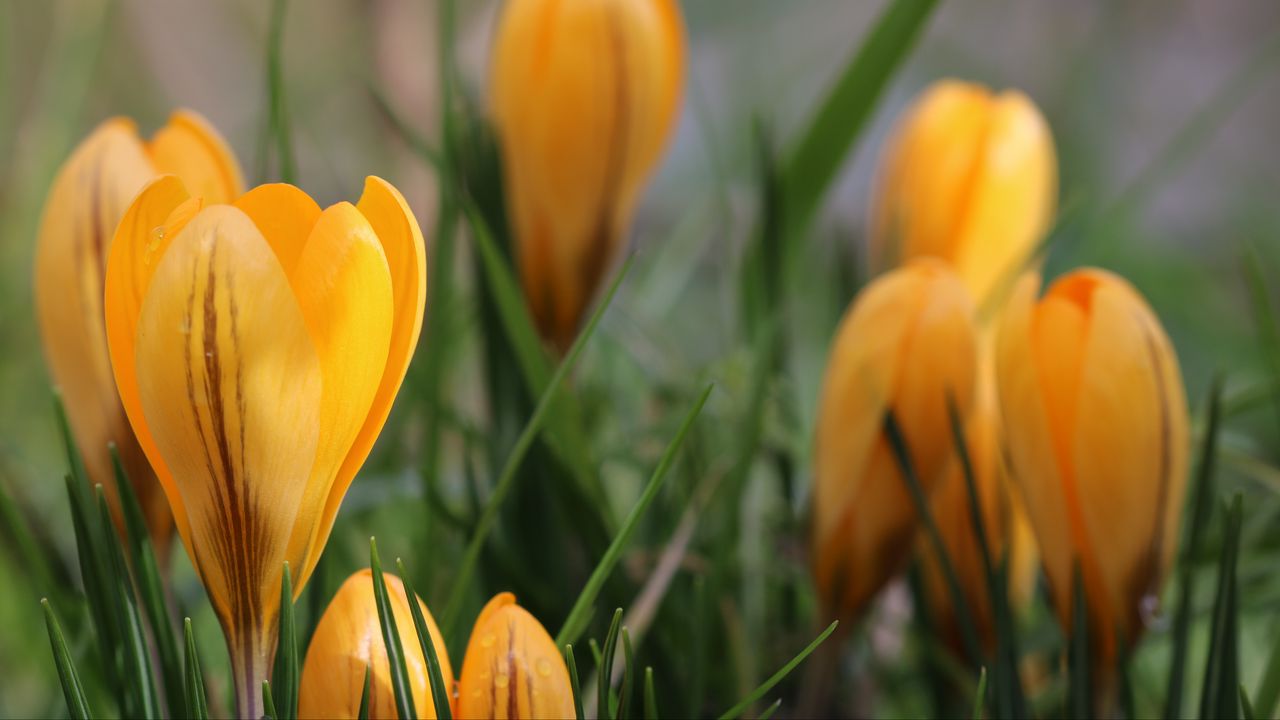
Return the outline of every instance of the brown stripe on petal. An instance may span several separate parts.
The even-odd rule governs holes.
[[[515,618],[509,617],[508,621],[508,651],[506,655],[507,663],[507,717],[512,719],[520,717],[519,713],[517,688],[519,676],[516,660],[518,650],[516,646],[517,636]],[[509,616],[513,617],[514,613],[508,613]]]

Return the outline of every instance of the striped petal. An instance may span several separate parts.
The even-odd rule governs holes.
[[[560,651],[541,623],[516,603],[512,593],[499,593],[484,607],[473,628],[460,675],[457,700],[457,715],[462,718],[509,718],[513,719],[570,718],[574,716],[574,704],[567,666]]]
[[[248,654],[233,664],[255,674],[265,669],[268,630],[278,611],[280,577],[286,546],[316,453],[322,381],[320,363],[288,280],[268,245],[250,219],[235,208],[216,206],[201,211],[173,240],[152,275],[138,320],[136,358],[138,392],[146,423],[189,515],[192,556],[234,651]]]
[[[234,155],[223,139],[202,116],[187,110],[178,110],[172,114],[167,125],[158,130],[147,145],[147,151],[158,172],[178,175],[186,182],[193,195],[204,198],[207,203],[229,203],[243,192],[242,174]]]

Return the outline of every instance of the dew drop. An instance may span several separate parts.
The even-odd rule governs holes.
[[[504,674],[499,674],[494,678],[494,683],[497,688],[505,688],[510,684],[510,679],[508,675]]]
[[[491,633],[486,635],[481,639],[481,643],[482,647],[486,648],[490,648],[496,643],[496,638],[494,634]]]
[[[535,666],[537,674],[541,677],[546,678],[550,676],[552,671],[551,663],[544,657],[537,659]]]

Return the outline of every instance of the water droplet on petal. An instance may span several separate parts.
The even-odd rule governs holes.
[[[510,679],[508,675],[504,674],[500,674],[495,677],[494,682],[495,686],[499,688],[505,688],[510,684]]]
[[[491,633],[484,636],[481,640],[481,646],[485,648],[489,648],[493,646],[496,642],[496,638],[494,634]]]
[[[544,657],[542,657],[537,659],[535,666],[537,674],[541,677],[546,678],[550,676],[552,671],[552,667],[550,662]]]

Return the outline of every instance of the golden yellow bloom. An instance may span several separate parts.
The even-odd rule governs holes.
[[[966,428],[966,442],[994,569],[1007,557],[1009,599],[1014,610],[1025,607],[1032,601],[1038,565],[1033,536],[1020,495],[1015,492],[1000,453],[1000,429],[994,360],[994,333],[987,331],[980,342],[978,384],[973,410]],[[953,455],[947,466],[942,482],[931,498],[931,511],[955,569],[968,606],[974,614],[980,636],[989,649],[994,648],[996,636],[993,609],[988,598],[986,571],[972,518],[967,487],[958,456]],[[954,601],[929,540],[922,532],[918,539],[924,574],[925,590],[932,619],[953,646],[958,648],[960,639]]]
[[[107,444],[114,441],[138,497],[159,553],[167,554],[173,523],[166,500],[129,426],[112,377],[104,325],[103,292],[107,253],[117,223],[141,187],[161,173],[175,173],[216,202],[228,202],[242,191],[239,167],[221,137],[198,114],[178,110],[149,142],[140,138],[131,119],[117,118],[104,122],[79,145],[57,174],[47,199],[37,244],[34,290],[45,356],[53,381],[60,387],[73,434],[80,449],[91,481],[110,489],[116,486]],[[106,495],[118,522],[121,518],[116,491]]]
[[[575,710],[568,670],[560,651],[542,625],[530,614],[518,605],[512,593],[500,593],[490,600],[478,617],[471,633],[460,677],[457,702],[457,717],[506,719],[573,718]]]
[[[572,342],[579,321],[625,238],[638,198],[675,122],[683,84],[685,43],[680,9],[674,0],[507,0],[494,46],[491,89],[494,117],[502,149],[508,208],[518,247],[518,257],[527,298],[542,335],[563,350]]]
[[[298,711],[300,718],[352,718],[357,716],[360,707],[366,668],[370,669],[369,717],[393,720],[397,717],[388,661],[373,591],[372,572],[366,568],[351,575],[338,590],[316,626],[302,671]],[[406,666],[415,708],[420,718],[436,718],[426,664],[416,632],[404,587],[398,576],[384,574],[393,616],[401,634]],[[420,598],[415,597],[425,619],[441,668],[441,674],[446,688],[453,688],[454,676],[443,638],[431,614]]]
[[[1056,205],[1057,163],[1050,128],[1034,104],[1022,93],[1010,90],[997,94],[980,85],[945,79],[929,87],[902,116],[883,156],[871,210],[870,249],[873,266],[881,271],[913,257],[934,256],[950,261],[967,284],[977,304],[984,303],[997,284],[1026,261],[1051,224]]]
[[[885,411],[892,408],[907,441],[918,478],[927,493],[938,485],[954,452],[947,409],[947,393],[951,392],[965,418],[974,399],[976,344],[972,302],[961,280],[941,260],[919,259],[880,277],[862,290],[841,322],[828,360],[816,429],[813,539],[815,580],[823,600],[839,614],[858,614],[909,556],[918,516],[882,427]]]
[[[426,291],[425,249],[418,225],[397,189],[370,176],[358,205],[341,202],[322,211],[306,194],[291,185],[261,185],[226,206],[190,194],[177,177],[165,176],[147,186],[124,215],[111,246],[105,297],[107,335],[116,382],[130,422],[167,495],[180,534],[224,628],[236,674],[241,717],[258,717],[259,688],[274,652],[282,564],[287,560],[295,571],[294,593],[301,592],[326,541],[342,498],[384,424],[418,339]]]
[[[1061,622],[1070,629],[1073,564],[1079,562],[1085,587],[1094,648],[1105,664],[1114,658],[1117,635],[1131,643],[1141,630],[1140,612],[1145,602],[1154,601],[1173,556],[1185,488],[1188,434],[1186,402],[1176,355],[1159,322],[1143,298],[1125,280],[1102,270],[1084,269],[1059,278],[1037,303],[1039,277],[1031,273],[1019,281],[1000,322],[997,352],[1000,394],[1011,473],[1022,489]]]

